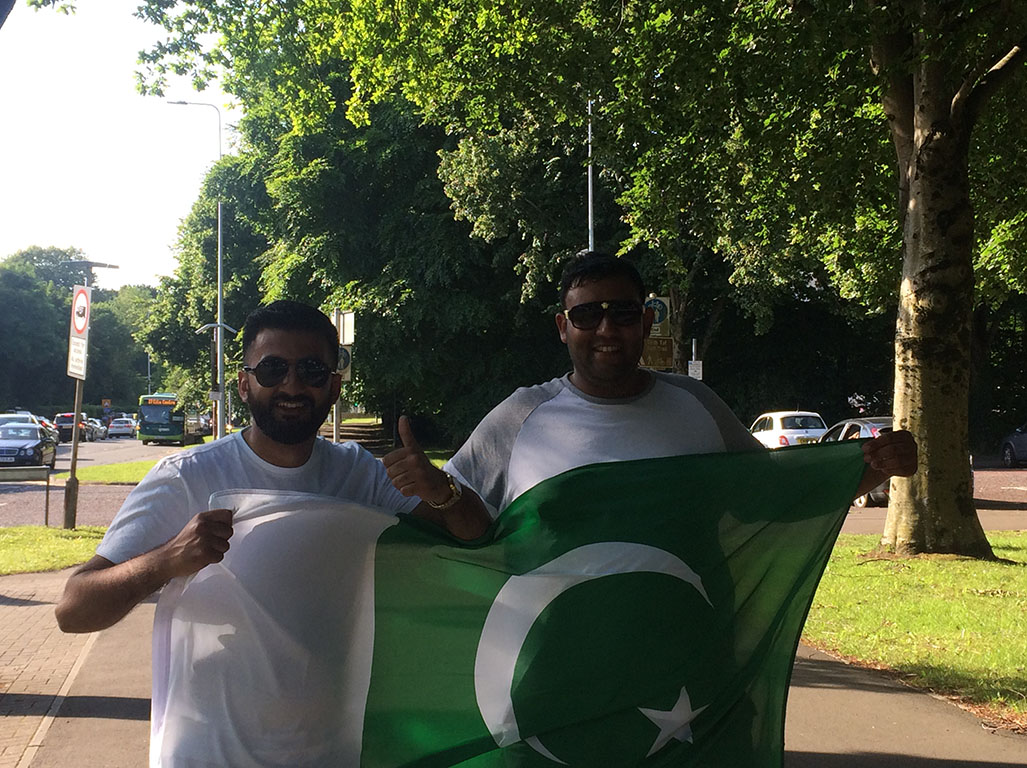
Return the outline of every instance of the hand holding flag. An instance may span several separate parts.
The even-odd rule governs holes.
[[[862,444],[864,459],[866,466],[862,480],[856,493],[856,497],[863,495],[891,477],[909,477],[918,470],[918,447],[912,434],[906,430],[895,430],[881,435]]]
[[[166,556],[165,561],[168,569],[167,578],[173,578],[191,575],[209,564],[221,562],[230,546],[229,540],[233,534],[232,521],[232,509],[215,509],[199,513],[173,538],[163,545]]]

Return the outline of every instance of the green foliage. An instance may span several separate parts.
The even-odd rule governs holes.
[[[70,295],[65,299],[63,292],[39,281],[30,267],[16,263],[12,267],[6,261],[0,267],[0,326],[4,329],[0,336],[0,408],[33,408],[35,404],[62,401],[71,390],[65,373],[67,349],[67,330],[70,314]]]
[[[488,309],[539,324],[559,264],[583,242],[586,105],[592,102],[600,245],[636,256],[654,288],[672,295],[683,339],[699,337],[704,351],[769,330],[796,302],[820,304],[851,325],[861,312],[873,317],[892,310],[901,268],[901,197],[883,95],[888,78],[927,56],[949,68],[953,78],[973,72],[984,52],[1003,50],[1025,27],[1023,7],[952,2],[920,19],[900,5],[748,0],[731,6],[712,2],[659,3],[561,0],[540,4],[478,0],[444,0],[440,3],[355,0],[342,6],[308,0],[270,4],[220,3],[215,0],[150,0],[139,14],[168,30],[169,38],[144,56],[143,88],[159,93],[170,71],[188,72],[201,83],[217,70],[245,106],[249,191],[236,199],[271,197],[252,221],[267,243],[261,252],[265,293],[354,308],[361,312],[355,397],[377,404],[406,400],[431,412],[465,391],[434,386],[413,368],[442,369],[448,342],[463,344]],[[973,198],[978,213],[977,294],[982,311],[976,331],[979,410],[987,410],[985,383],[1014,380],[1017,303],[1023,295],[1024,201],[1016,170],[1025,164],[1017,127],[1027,104],[1022,76],[992,97],[972,137]],[[170,298],[160,317],[185,316],[157,346],[201,377],[203,352],[187,334],[210,304],[209,258],[187,267],[191,252],[209,254],[209,226],[204,246],[182,243],[186,282],[166,288]],[[917,42],[907,58],[881,61],[873,44],[905,35]],[[484,245],[452,225],[431,178],[437,171],[454,213]],[[740,308],[756,319],[754,325],[728,321]],[[858,380],[849,387],[860,393],[888,389]],[[395,348],[409,356],[407,366],[384,359]],[[342,123],[343,104],[362,132]],[[401,95],[416,106],[417,118],[396,101]],[[396,146],[398,137],[411,136],[416,147]],[[496,375],[523,370],[504,362]]]
[[[70,310],[72,287],[88,277],[93,281],[89,268],[67,262],[84,260],[81,250],[31,247],[12,255],[0,264],[0,319],[4,332],[0,337],[0,407],[20,407],[51,416],[57,411],[71,410],[74,394],[74,380],[66,375]],[[132,336],[150,301],[146,289],[127,287],[115,292],[94,288],[90,323],[89,362],[83,394],[84,410],[93,414],[92,406],[98,407],[102,398],[111,398],[126,407],[135,405],[145,380],[146,362],[145,352]]]
[[[240,332],[247,314],[262,301],[258,280],[262,268],[261,259],[269,243],[262,232],[268,212],[269,200],[263,188],[263,175],[247,157],[225,157],[209,174],[200,195],[180,229],[178,244],[178,265],[172,277],[163,278],[137,336],[165,368],[159,384],[160,389],[177,393],[189,407],[203,412],[209,409],[208,393],[214,383],[211,346],[213,331],[196,334],[198,328],[215,321],[217,302],[217,197],[222,196],[222,259],[224,323]],[[226,364],[225,369],[226,389],[234,388],[235,372],[241,363],[241,340],[225,331]]]
[[[286,135],[276,146],[267,186],[274,201],[279,233],[263,277],[268,298],[288,297],[356,311],[355,379],[344,395],[372,410],[389,414],[397,410],[440,418],[440,429],[451,437],[463,436],[514,384],[534,382],[559,370],[563,355],[542,302],[529,298],[522,305],[516,251],[498,237],[493,245],[469,239],[468,227],[454,220],[437,174],[438,154],[446,139],[439,131],[421,126],[402,103],[375,106],[371,125],[358,128],[339,114],[326,121],[322,130]]]
[[[32,246],[7,257],[2,264],[9,268],[29,267],[37,279],[56,288],[64,289],[69,293],[75,285],[96,285],[96,277],[92,268],[87,265],[73,262],[87,261],[87,257],[82,249]]]

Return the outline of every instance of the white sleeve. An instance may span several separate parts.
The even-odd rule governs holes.
[[[95,553],[115,563],[120,563],[153,549],[177,535],[192,517],[207,508],[207,499],[196,499],[179,473],[176,465],[162,459],[129,494],[107,531]]]

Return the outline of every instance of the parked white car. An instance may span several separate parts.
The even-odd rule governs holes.
[[[112,420],[108,428],[108,436],[112,438],[117,437],[125,437],[134,438],[137,434],[137,427],[135,421],[129,418],[117,418]]]
[[[769,448],[774,448],[818,442],[819,438],[827,431],[824,420],[818,413],[809,411],[779,411],[762,414],[754,421],[749,431],[763,444]]]

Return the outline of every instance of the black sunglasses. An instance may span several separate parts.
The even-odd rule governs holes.
[[[593,330],[599,326],[604,316],[608,314],[611,322],[615,325],[625,327],[636,324],[641,320],[643,308],[640,303],[631,301],[604,301],[579,304],[562,312],[577,330]]]
[[[243,370],[254,375],[258,383],[263,387],[273,387],[279,385],[286,377],[291,366],[294,365],[297,377],[302,384],[314,388],[321,388],[327,383],[332,372],[330,367],[317,358],[304,358],[292,364],[279,357],[266,357],[255,366],[243,366]]]

